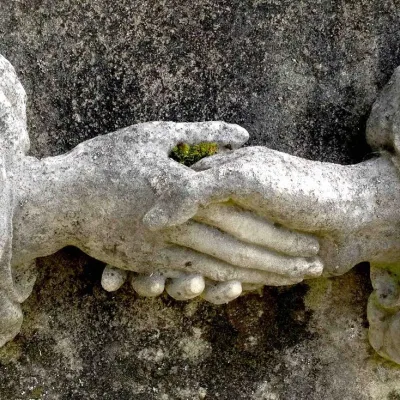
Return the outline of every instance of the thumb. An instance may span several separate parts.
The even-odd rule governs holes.
[[[156,205],[144,216],[143,222],[150,230],[156,230],[167,227],[182,224],[195,215],[202,198],[208,197],[201,193],[201,188],[206,186],[204,182],[200,183],[200,174],[195,173],[189,169],[183,169],[182,166],[177,164],[176,166],[170,166],[177,172],[180,177],[178,182],[169,190],[163,193]],[[209,122],[187,123],[157,123],[157,129],[167,129],[168,135],[163,134],[162,139],[159,143],[164,151],[170,152],[175,145],[182,143],[194,144],[204,142],[214,142],[218,144],[222,153],[228,149],[235,149],[243,145],[249,138],[248,132],[243,128],[235,124],[230,124],[218,121],[213,121]]]
[[[151,230],[157,230],[181,224],[187,221],[197,213],[199,202],[199,196],[195,186],[192,182],[188,185],[177,186],[170,190],[165,192],[159,199],[155,205],[146,213],[143,219],[143,223]],[[195,174],[193,174],[193,180],[195,180]]]

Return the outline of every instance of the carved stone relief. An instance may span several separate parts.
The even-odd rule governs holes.
[[[291,285],[310,278],[343,274],[360,261],[372,262],[371,275],[374,288],[368,307],[371,345],[382,355],[400,363],[398,263],[400,259],[399,223],[400,185],[398,166],[400,73],[398,69],[374,105],[367,127],[368,142],[379,152],[379,157],[359,164],[347,166],[310,161],[261,147],[240,148],[248,138],[247,132],[239,126],[220,122],[188,123],[154,122],[139,124],[82,143],[67,154],[40,160],[26,155],[29,145],[26,123],[24,91],[8,61],[0,57],[0,139],[1,143],[0,244],[0,345],[12,339],[19,331],[22,321],[21,303],[29,296],[35,281],[35,258],[51,254],[67,245],[73,245],[107,264],[103,274],[102,285],[108,291],[117,290],[128,278],[139,295],[156,296],[166,290],[174,299],[185,300],[200,296],[216,304],[226,303],[247,291],[266,285]],[[179,143],[194,143],[215,142],[219,145],[220,153],[204,159],[189,168],[168,158],[172,148]]]

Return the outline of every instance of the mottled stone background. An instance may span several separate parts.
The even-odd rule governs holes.
[[[371,156],[364,138],[365,122],[374,99],[400,61],[400,0],[195,0],[0,0],[0,52],[14,64],[29,96],[29,123],[33,156],[61,154],[86,139],[135,123],[152,120],[198,121],[220,119],[241,124],[249,130],[252,144],[260,144],[312,159],[343,163],[357,162]],[[376,356],[367,343],[366,301],[369,293],[368,265],[362,265],[342,278],[318,280],[288,288],[267,289],[261,294],[248,295],[226,306],[213,306],[200,301],[178,303],[166,297],[153,300],[138,299],[127,285],[115,295],[101,291],[100,278],[103,265],[71,247],[40,261],[41,274],[32,297],[24,305],[26,319],[19,337],[0,350],[0,399],[121,400],[215,399],[240,400],[400,399],[400,369]]]

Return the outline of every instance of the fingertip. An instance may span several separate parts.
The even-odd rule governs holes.
[[[134,290],[141,296],[146,297],[156,297],[160,295],[164,292],[165,286],[165,276],[158,274],[154,274],[149,276],[139,275],[133,275],[131,279],[131,285]]]
[[[249,134],[247,130],[237,124],[227,123],[219,120],[216,130],[216,134],[219,139],[218,141],[220,145],[231,150],[239,148],[245,144],[249,139]]]
[[[219,305],[225,304],[235,299],[241,295],[243,290],[241,282],[234,280],[233,281],[229,281],[207,286],[202,295],[203,298],[207,301],[214,304]]]
[[[189,295],[193,295],[197,296],[201,294],[204,291],[205,287],[205,282],[203,277],[199,275],[197,275],[190,279],[190,281],[187,287],[187,292]]]
[[[127,276],[127,271],[115,268],[109,265],[107,265],[104,269],[101,280],[101,285],[106,291],[111,292],[118,290],[122,286],[126,280]]]
[[[250,138],[250,135],[248,131],[244,128],[238,125],[236,125],[238,130],[239,138],[238,143],[238,147],[240,147],[244,145]]]
[[[166,288],[167,293],[173,298],[177,300],[189,300],[194,298],[202,294],[205,288],[205,283],[204,278],[200,275],[182,275],[182,277],[172,279],[167,283]]]
[[[247,130],[239,125],[237,124],[225,123],[226,125],[226,129],[229,130],[231,138],[228,143],[228,145],[230,145],[232,149],[236,149],[242,146],[248,141],[250,136]]]
[[[225,289],[225,293],[226,297],[233,300],[234,299],[238,297],[242,292],[242,286],[241,282],[237,281],[230,281],[226,288]]]
[[[320,277],[323,272],[324,267],[323,263],[321,259],[317,257],[314,257],[316,258],[310,260],[309,265],[309,267],[306,276],[309,277]]]

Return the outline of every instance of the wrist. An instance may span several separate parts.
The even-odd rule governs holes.
[[[355,204],[358,208],[360,214],[365,214],[366,227],[368,223],[383,225],[389,224],[392,226],[397,225],[400,221],[400,172],[390,157],[384,154],[382,156],[354,166],[355,172],[353,176],[355,191],[354,199]]]
[[[52,254],[66,245],[71,241],[74,211],[69,206],[73,203],[69,197],[71,193],[63,188],[64,182],[62,175],[63,170],[55,163],[56,157],[43,160],[38,160],[32,157],[24,157],[18,165],[14,165],[9,173],[13,189],[13,251],[12,264],[16,265],[28,262],[35,258]]]

